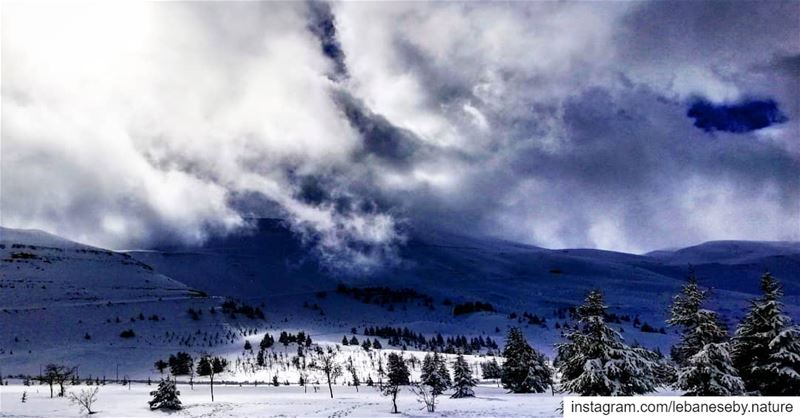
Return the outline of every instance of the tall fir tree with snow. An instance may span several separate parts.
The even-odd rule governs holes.
[[[481,363],[481,367],[482,375],[484,379],[501,379],[502,370],[495,357],[491,360],[486,362]]]
[[[767,396],[800,395],[800,330],[792,324],[792,320],[784,314],[781,300],[783,293],[781,285],[768,271],[761,278],[762,295],[752,301],[750,309],[737,328],[733,342],[733,364],[739,371],[747,391]]]
[[[176,388],[175,382],[169,379],[162,379],[159,384],[157,390],[149,392],[153,399],[148,402],[151,410],[159,409],[176,410],[182,409],[182,404],[178,397],[180,393]]]
[[[503,353],[506,360],[503,364],[501,372],[501,381],[504,387],[514,393],[541,393],[553,384],[552,371],[544,356],[529,345],[519,328],[511,328],[508,333]]]
[[[679,328],[681,335],[681,341],[673,346],[670,354],[674,362],[680,367],[684,366],[690,357],[699,351],[703,347],[691,339],[692,331],[697,326],[698,314],[704,301],[707,296],[707,292],[699,287],[697,279],[692,270],[690,270],[687,282],[682,288],[681,292],[673,298],[673,303],[670,310],[670,317],[667,321],[667,325]]]
[[[471,368],[464,358],[462,354],[458,354],[453,365],[453,373],[454,377],[453,386],[455,390],[451,398],[457,398],[474,397],[473,387],[477,385],[477,380],[473,378]]]
[[[420,382],[423,384],[431,387],[434,395],[440,395],[449,388],[452,382],[447,368],[445,358],[434,351],[433,355],[428,354],[424,357],[421,371]]]
[[[730,344],[726,341],[727,333],[715,311],[700,309],[696,317],[697,324],[688,336],[692,344],[697,344],[701,346],[700,350],[690,356],[679,370],[676,387],[685,391],[686,396],[732,396],[741,395],[744,391],[744,384],[733,364],[730,352]]]
[[[654,351],[640,347],[636,348],[640,353],[643,356],[654,362],[655,366],[653,370],[654,376],[654,385],[662,387],[673,387],[677,380],[677,369],[674,363],[664,356],[658,349]]]
[[[446,356],[440,355],[438,358],[438,362],[437,367],[438,373],[441,379],[445,390],[449,389],[452,385],[453,381],[452,381],[450,373],[448,369]]]
[[[598,291],[591,291],[587,296],[584,304],[577,309],[578,321],[575,328],[565,335],[568,342],[557,345],[556,367],[562,376],[561,390],[585,396],[625,396],[648,393],[654,391],[655,381],[654,370],[656,365],[649,355],[644,355],[641,348],[631,348],[624,343],[620,334],[605,323],[607,308],[603,302],[602,294]]]

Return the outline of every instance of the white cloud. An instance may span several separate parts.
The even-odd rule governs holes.
[[[800,185],[784,179],[798,172],[793,134],[798,109],[786,104],[790,124],[729,140],[725,148],[692,127],[681,102],[696,94],[717,101],[730,101],[754,92],[786,101],[793,81],[752,72],[753,65],[777,54],[795,54],[797,29],[759,21],[757,25],[695,24],[704,14],[689,7],[664,8],[659,2],[591,3],[334,3],[331,9],[348,76],[330,80],[335,65],[310,30],[306,3],[90,3],[75,5],[8,4],[3,13],[3,107],[2,224],[43,228],[73,238],[117,248],[171,239],[194,242],[239,228],[247,215],[231,199],[254,193],[273,203],[328,264],[347,264],[365,272],[396,256],[394,247],[403,240],[396,230],[407,219],[495,234],[547,246],[598,246],[635,251],[720,237],[787,238],[775,222],[758,228],[763,212],[781,221],[794,216]],[[384,122],[373,138],[366,138],[361,126],[347,117],[334,93],[346,95]],[[736,204],[755,190],[773,190],[756,205]],[[303,197],[307,183],[318,182],[326,196],[317,200]],[[765,39],[790,50],[770,50]],[[688,209],[685,202],[709,202]],[[735,22],[738,14],[720,13]]]

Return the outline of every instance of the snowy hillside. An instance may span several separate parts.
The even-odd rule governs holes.
[[[125,254],[92,247],[69,241],[40,231],[0,228],[0,306],[4,309],[31,309],[72,304],[82,304],[113,301],[144,300],[162,298],[188,297],[196,293],[183,284],[156,272],[149,266]]]
[[[765,258],[796,255],[800,254],[800,243],[794,242],[724,241],[712,241],[682,249],[657,251],[646,254],[667,263],[676,265],[699,264],[714,262],[724,264],[741,264],[749,262],[757,262]]]
[[[321,271],[280,220],[263,219],[258,222],[257,228],[244,234],[215,239],[201,248],[166,249],[161,251],[131,252],[132,256],[189,285],[212,294],[244,298],[268,298],[279,304],[319,290],[332,291],[339,281],[355,286],[411,287],[439,301],[449,299],[455,302],[480,301],[493,303],[503,315],[519,310],[547,316],[552,310],[576,304],[590,288],[602,288],[614,307],[652,322],[661,323],[669,300],[683,281],[691,264],[703,285],[713,288],[724,314],[736,318],[749,297],[758,291],[758,278],[768,269],[783,281],[789,304],[800,305],[800,245],[789,243],[707,243],[690,249],[675,251],[673,256],[648,256],[589,249],[551,250],[488,238],[479,238],[433,230],[411,231],[409,241],[401,250],[402,261],[399,265],[367,279]],[[685,253],[696,254],[689,259],[684,258]]]
[[[158,378],[153,362],[182,350],[196,356],[207,351],[226,356],[232,363],[254,361],[255,352],[242,350],[246,340],[256,346],[266,332],[276,338],[282,332],[305,332],[316,344],[333,345],[353,337],[363,342],[368,327],[405,328],[426,341],[443,335],[443,350],[457,338],[489,340],[501,346],[507,327],[520,326],[532,345],[552,358],[554,344],[561,341],[561,328],[570,322],[569,308],[576,306],[590,288],[602,288],[615,316],[614,327],[621,330],[626,341],[667,352],[677,337],[671,329],[664,329],[667,306],[686,276],[686,259],[671,254],[637,255],[586,249],[551,250],[487,238],[479,238],[432,230],[411,233],[398,265],[373,277],[347,277],[320,269],[301,244],[279,220],[260,220],[257,227],[246,234],[217,238],[198,248],[168,248],[120,253],[84,246],[40,232],[3,229],[0,252],[0,320],[0,364],[4,374],[36,374],[41,364],[54,361],[80,365],[81,375],[115,377],[118,369],[121,376]],[[702,285],[715,287],[711,303],[729,322],[740,318],[764,268],[772,269],[787,287],[787,311],[796,319],[800,318],[800,270],[793,244],[770,245],[740,242],[734,247],[710,243],[690,258]],[[427,351],[432,347],[407,340],[393,341],[391,335],[372,335],[385,349]],[[226,375],[224,380],[269,380],[274,373],[266,368],[250,373],[241,368]],[[486,354],[497,353],[489,345],[471,348],[473,368]],[[363,363],[372,355],[357,347],[341,347]],[[270,349],[289,357],[295,354],[296,345]],[[296,380],[296,371],[280,371],[281,380]],[[228,297],[237,300],[235,309],[224,303]],[[265,316],[252,315],[255,308]]]

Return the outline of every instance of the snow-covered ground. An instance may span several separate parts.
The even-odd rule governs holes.
[[[148,394],[157,386],[134,382],[130,387],[114,384],[100,386],[96,408],[99,417],[148,417],[161,416],[222,417],[346,417],[398,417],[391,413],[391,398],[382,396],[376,388],[362,387],[356,392],[355,387],[341,386],[334,387],[334,399],[330,398],[327,388],[320,387],[316,392],[309,386],[306,391],[300,386],[215,385],[215,401],[211,403],[208,385],[195,385],[193,390],[186,384],[178,384],[184,409],[174,413],[150,411],[147,403],[152,397]],[[561,397],[549,394],[509,394],[504,390],[491,385],[477,386],[475,398],[452,399],[446,394],[441,397],[435,413],[428,413],[406,387],[399,393],[397,403],[401,416],[492,417],[508,416],[549,417],[559,416],[556,410],[560,405]],[[47,386],[26,386],[17,383],[0,387],[0,417],[46,416],[73,417],[83,416],[76,405],[71,405],[66,398],[50,398]],[[22,392],[27,392],[27,402],[21,403]],[[87,388],[82,385],[68,389],[74,391]]]
[[[800,321],[800,246],[796,243],[721,242],[645,255],[637,255],[586,249],[551,250],[484,238],[475,238],[433,231],[418,231],[403,250],[403,263],[371,278],[338,276],[318,268],[279,221],[264,221],[252,235],[213,239],[203,247],[116,252],[75,243],[42,232],[0,228],[0,374],[37,376],[43,365],[52,362],[78,367],[81,378],[129,378],[156,381],[161,375],[152,364],[182,350],[196,358],[207,353],[227,358],[231,367],[217,379],[245,385],[219,388],[217,403],[210,405],[206,390],[181,385],[187,410],[180,414],[223,416],[229,412],[238,416],[325,415],[381,416],[389,413],[389,401],[370,388],[354,394],[352,387],[338,386],[339,396],[331,402],[323,392],[307,394],[295,386],[274,388],[267,383],[275,376],[296,386],[302,370],[292,363],[298,355],[298,344],[276,344],[266,352],[276,359],[254,368],[259,343],[266,332],[277,340],[280,333],[304,331],[316,345],[337,349],[340,364],[351,357],[362,381],[375,376],[378,361],[399,346],[390,346],[387,338],[378,338],[384,349],[367,351],[357,346],[341,346],[342,336],[363,341],[365,327],[403,327],[429,338],[439,335],[490,338],[502,347],[508,327],[521,327],[530,344],[551,358],[563,326],[571,320],[565,309],[577,305],[589,288],[604,290],[612,312],[623,319],[613,324],[630,344],[638,344],[667,353],[677,337],[672,329],[661,333],[670,299],[677,292],[691,260],[702,285],[714,288],[711,304],[731,324],[741,317],[764,269],[770,269],[785,284],[787,314]],[[550,416],[557,406],[557,398],[541,395],[510,395],[489,384],[480,388],[476,400],[442,400],[440,414],[453,416],[500,415]],[[0,414],[66,416],[78,413],[64,399],[47,400],[42,386],[25,387],[12,385],[0,387],[3,403]],[[110,384],[102,387],[97,408],[109,416],[147,414],[148,386],[135,384],[129,389]],[[335,290],[340,282],[352,287],[383,286],[395,290],[412,287],[423,298],[386,304],[368,303]],[[221,306],[229,296],[264,311],[264,319],[225,314]],[[496,311],[453,315],[453,304],[465,302],[491,302]],[[400,410],[407,414],[428,415],[407,391],[400,399]],[[475,376],[482,379],[479,364],[488,359],[486,348],[467,357]],[[403,356],[421,359],[425,353],[408,346]],[[525,311],[544,319],[544,324],[530,322],[521,316]],[[19,399],[23,390],[29,391],[30,401],[22,405]],[[419,376],[419,365],[411,364],[412,380]],[[305,377],[312,382],[323,379],[311,372]],[[337,381],[341,385],[352,380],[346,373]],[[127,329],[135,333],[130,339],[120,336]],[[253,344],[253,351],[244,351],[245,340]],[[644,332],[644,323],[658,331]]]

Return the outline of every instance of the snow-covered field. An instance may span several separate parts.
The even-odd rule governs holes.
[[[321,387],[315,392],[310,385],[306,392],[300,386],[282,386],[278,387],[243,385],[215,386],[215,402],[210,402],[209,386],[195,385],[193,390],[186,384],[178,384],[184,409],[174,413],[150,411],[146,402],[152,398],[148,393],[157,386],[136,383],[129,386],[113,384],[101,386],[97,398],[96,409],[99,417],[153,417],[162,416],[221,417],[346,417],[382,417],[399,416],[391,413],[391,400],[381,395],[377,388],[361,387],[357,393],[354,387],[342,386],[334,387],[334,399],[330,398],[327,388]],[[403,389],[398,396],[397,404],[401,416],[492,417],[514,416],[541,417],[560,416],[556,411],[560,404],[561,396],[548,394],[509,394],[504,390],[491,385],[476,386],[476,398],[451,399],[446,395],[440,397],[440,402],[435,413],[428,413],[408,389]],[[0,387],[0,417],[46,416],[71,417],[82,416],[77,405],[70,404],[66,398],[50,398],[47,386],[26,386],[17,383]],[[22,392],[27,392],[27,402],[21,403]],[[87,388],[83,385],[69,389],[77,390]]]
[[[216,379],[234,384],[217,388],[217,401],[211,405],[207,386],[179,384],[187,416],[388,416],[391,402],[373,388],[345,386],[351,379],[347,372],[337,380],[336,399],[330,400],[320,374],[297,365],[311,360],[316,345],[335,349],[341,366],[351,358],[363,384],[369,376],[376,380],[378,366],[390,351],[401,351],[402,345],[391,346],[388,338],[369,336],[384,346],[379,351],[341,345],[343,337],[365,340],[365,327],[403,327],[428,339],[438,336],[491,339],[502,348],[508,327],[520,327],[529,343],[552,359],[563,328],[571,319],[566,310],[580,302],[588,289],[601,287],[608,297],[610,312],[621,317],[613,325],[628,342],[667,353],[677,337],[673,329],[662,330],[669,302],[683,281],[687,262],[692,262],[703,285],[714,289],[711,303],[731,325],[741,317],[763,270],[768,267],[784,283],[787,314],[800,320],[800,245],[794,243],[721,242],[643,256],[594,250],[550,250],[489,239],[480,239],[423,231],[406,246],[403,264],[369,280],[331,276],[302,261],[303,249],[279,223],[265,222],[256,234],[212,241],[202,248],[115,252],[74,243],[42,232],[0,229],[0,374],[38,376],[43,365],[52,362],[78,368],[79,378],[158,380],[162,375],[153,364],[183,350],[196,359],[205,354],[226,357],[230,367]],[[475,399],[441,399],[438,416],[553,416],[560,399],[549,395],[512,395],[484,380]],[[11,386],[0,386],[0,416],[78,416],[78,408],[64,399],[51,399],[45,386],[23,386],[13,379]],[[135,382],[130,388],[110,383],[100,388],[97,407],[104,416],[153,416],[146,404],[153,386]],[[352,287],[383,286],[394,291],[410,287],[419,294],[408,300],[368,303],[336,290],[342,281]],[[278,343],[266,350],[267,364],[256,366],[259,343],[266,332],[276,339],[281,332],[303,332],[314,340],[310,351],[299,357],[297,343]],[[263,310],[264,319],[223,312],[222,305],[229,297]],[[430,416],[406,389],[397,403],[403,414]],[[480,364],[498,352],[482,347],[466,357],[476,378],[483,379]],[[454,315],[454,303],[489,302],[495,310]],[[309,382],[320,382],[320,391],[305,393],[297,384],[301,375]],[[420,360],[426,353],[408,345],[402,355]],[[420,378],[419,360],[409,364],[412,380]],[[120,333],[129,330],[135,334],[125,339]],[[27,391],[27,403],[21,403],[22,391]],[[268,384],[277,376],[281,387]],[[544,322],[528,321],[532,314]],[[254,350],[243,349],[247,340]]]

